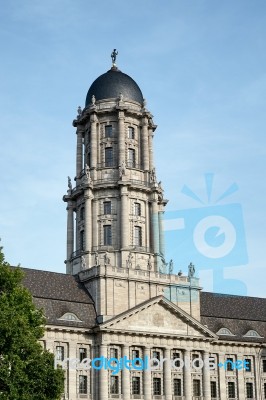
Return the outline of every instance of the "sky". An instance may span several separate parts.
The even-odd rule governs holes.
[[[75,177],[76,133],[71,123],[77,114],[78,106],[84,107],[86,95],[91,83],[111,66],[110,54],[114,47],[118,50],[117,66],[139,84],[157,126],[154,139],[154,147],[157,177],[162,181],[168,203],[165,215],[167,257],[174,259],[174,273],[181,269],[186,275],[188,263],[193,262],[204,290],[265,297],[266,261],[264,252],[266,227],[265,201],[266,195],[265,165],[266,147],[265,131],[266,115],[266,4],[264,0],[167,0],[119,0],[95,2],[82,0],[12,0],[2,3],[0,18],[0,49],[1,53],[0,74],[0,133],[1,137],[0,156],[0,235],[7,261],[14,265],[65,273],[66,241],[66,204],[61,200],[67,189],[67,176]],[[229,234],[235,234],[235,248],[224,256],[205,259],[202,240],[220,249]],[[177,229],[177,219],[183,220],[183,227]],[[195,242],[195,231],[203,237]],[[231,194],[223,196],[229,187]],[[171,228],[167,219],[175,223]],[[207,223],[202,228],[201,219]]]

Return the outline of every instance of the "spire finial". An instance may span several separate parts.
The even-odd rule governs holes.
[[[116,58],[118,54],[118,52],[115,48],[111,54],[112,63],[112,67],[116,67]]]

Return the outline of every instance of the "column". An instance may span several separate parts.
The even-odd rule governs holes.
[[[147,369],[145,370],[144,371],[144,400],[151,400],[151,388],[152,384],[151,377],[151,370]],[[144,358],[147,357],[150,359],[150,348],[146,347],[144,349]]]
[[[148,135],[148,121],[146,116],[144,116],[142,120],[142,130],[141,134],[142,138],[142,142],[143,160],[143,169],[146,171],[150,170],[149,169],[149,154]]]
[[[84,197],[85,199],[85,222],[85,250],[87,251],[91,251],[91,227],[91,220],[92,222],[91,215],[91,204],[90,189],[87,189]]]
[[[158,215],[159,227],[159,249],[160,253],[164,256],[165,252],[164,243],[164,239],[163,222],[163,216],[164,212],[163,211],[159,211]]]
[[[122,371],[122,390],[123,400],[129,400],[130,398],[130,371],[124,367]],[[129,346],[127,345],[123,345],[122,350],[122,357],[127,357],[127,359],[130,359],[129,354]]]
[[[128,237],[129,233],[128,232],[129,220],[128,215],[129,217],[128,208],[128,193],[127,188],[128,187],[125,186],[121,187],[121,220],[120,231],[121,239],[120,237],[121,243],[121,248],[126,248],[128,245]]]
[[[125,133],[124,116],[124,112],[122,111],[118,111],[118,147],[119,151],[118,158],[118,165],[121,165],[123,160],[125,163]]]
[[[184,395],[186,400],[188,400],[192,399],[191,379],[190,362],[190,350],[185,350],[184,353],[184,362],[185,360],[183,379],[184,377]]]
[[[219,367],[218,371],[219,375],[220,389],[220,400],[226,400],[227,398],[227,394],[226,396],[227,391],[226,382],[225,372],[225,368],[223,367]],[[224,365],[225,361],[225,355],[223,354],[219,354],[219,357],[218,364],[220,364]]]
[[[244,368],[242,368],[237,370],[237,376],[238,394],[238,398],[241,399],[245,399],[245,387],[244,372]],[[238,354],[236,360],[244,360],[244,358],[243,353],[239,353],[241,354]],[[254,381],[253,391],[254,391],[253,396],[254,394],[254,398],[260,398],[256,396],[255,395],[255,383]],[[256,366],[252,365],[252,369]],[[237,391],[237,388],[236,389]]]
[[[203,392],[204,400],[211,400],[211,396],[210,379],[210,371],[208,366],[209,364],[209,352],[205,351],[203,353],[203,364],[204,362],[203,369]]]
[[[96,127],[97,122],[97,118],[95,113],[91,115],[91,168],[94,168],[94,170],[97,166],[97,125]]]
[[[99,400],[107,400],[108,398],[108,370],[107,370],[103,368],[100,370],[99,371]],[[99,356],[101,357],[102,356],[106,358],[107,358],[107,345],[101,344],[100,347],[100,352]]]
[[[164,388],[165,400],[172,400],[172,379],[171,364],[171,360],[170,349],[164,349],[164,358],[168,360],[164,361],[163,367],[164,377]]]
[[[76,369],[74,368],[69,368],[68,371],[68,387],[69,397],[70,399],[75,398],[76,394],[76,388],[78,387],[79,383],[79,374],[78,374]],[[69,357],[70,359],[74,359],[78,358],[77,355],[77,348],[76,344],[74,340],[69,341],[69,354],[64,356],[66,357],[64,358]],[[87,374],[87,373],[86,369],[85,371],[80,371],[80,374]]]
[[[158,272],[159,270],[160,263],[159,250],[160,246],[159,241],[159,229],[158,210],[158,206],[156,198],[152,203],[152,213],[151,217],[152,223],[152,243],[153,251],[155,255],[154,259],[155,263],[154,270]]]
[[[70,274],[71,272],[71,266],[69,261],[70,261],[72,254],[74,250],[74,229],[73,210],[73,206],[71,201],[68,202],[67,211],[67,270],[67,274]]]
[[[150,220],[149,203],[147,199],[145,206],[145,217],[146,235],[146,243],[147,251],[149,252],[151,251],[150,246],[151,248],[150,239]]]
[[[80,176],[80,174],[83,168],[83,148],[82,139],[83,133],[81,129],[79,127],[77,130],[77,140],[76,159],[76,177],[79,178]]]
[[[153,166],[153,129],[151,128],[149,128],[149,132],[148,136],[149,142],[149,170],[152,170]]]
[[[92,202],[92,227],[93,231],[92,240],[92,244],[93,248],[92,249],[93,251],[97,251],[98,247],[98,240],[99,232],[97,218],[98,220],[98,201],[95,199],[93,199]]]

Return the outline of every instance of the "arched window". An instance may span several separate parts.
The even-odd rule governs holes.
[[[228,329],[226,328],[222,328],[215,334],[220,335],[226,335],[231,336],[234,334]]]
[[[83,322],[73,313],[68,312],[66,313],[61,317],[58,319],[61,320],[70,321]]]
[[[262,337],[258,334],[258,332],[254,330],[250,330],[243,336],[246,337],[260,337],[258,338]]]

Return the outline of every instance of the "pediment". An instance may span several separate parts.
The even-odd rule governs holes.
[[[182,336],[199,337],[218,338],[216,334],[212,332],[206,327],[179,307],[166,299],[162,296],[158,296],[154,298],[144,302],[127,311],[122,313],[100,325],[100,330],[123,331],[147,334],[167,335]]]

